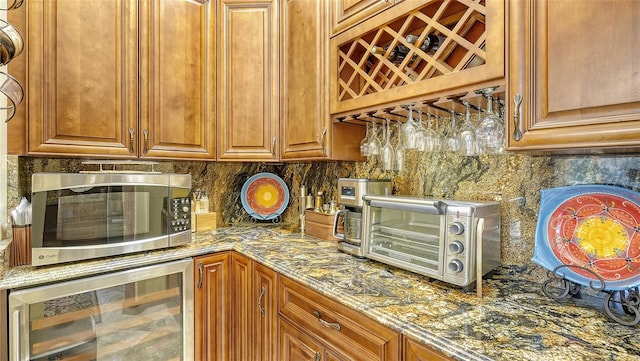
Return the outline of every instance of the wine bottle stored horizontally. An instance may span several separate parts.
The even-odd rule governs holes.
[[[426,53],[432,51],[437,51],[442,45],[444,43],[445,37],[431,33],[423,40],[423,42],[417,47]],[[419,37],[415,35],[409,35],[405,38],[408,43],[415,44],[418,40]]]

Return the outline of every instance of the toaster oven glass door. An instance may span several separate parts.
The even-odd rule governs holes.
[[[366,237],[368,253],[367,257],[389,264],[398,266],[418,273],[435,276],[441,275],[444,243],[441,224],[443,217],[438,214],[425,213],[413,210],[406,210],[373,206],[367,206],[366,211],[367,224]]]

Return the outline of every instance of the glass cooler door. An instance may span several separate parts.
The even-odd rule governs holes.
[[[188,297],[192,283],[191,259],[164,264],[136,269],[13,292],[9,294],[10,318],[10,355],[12,361],[72,360],[191,360],[193,344],[192,298]]]

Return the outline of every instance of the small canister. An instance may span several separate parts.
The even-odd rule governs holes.
[[[318,212],[322,212],[323,204],[323,193],[319,191],[315,197],[315,200],[314,211]]]

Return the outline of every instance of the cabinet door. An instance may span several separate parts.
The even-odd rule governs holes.
[[[277,144],[279,113],[278,51],[279,47],[278,10],[278,0],[218,0],[217,19],[217,59],[218,89],[217,93],[218,105],[218,160],[227,160],[270,161],[279,159]]]
[[[322,361],[323,347],[312,337],[289,324],[289,323],[281,318],[279,321],[280,355],[280,361]]]
[[[252,272],[253,264],[250,259],[240,254],[233,252],[231,266],[231,304],[233,305],[231,316],[231,329],[232,335],[231,346],[232,360],[240,361],[253,359],[251,350],[252,342],[252,312],[254,305],[252,294]]]
[[[430,348],[411,339],[405,338],[404,347],[404,352],[403,361],[449,361],[454,360]]]
[[[230,256],[228,252],[194,258],[195,275],[194,280],[194,313],[195,317],[194,328],[195,360],[225,361],[230,359],[229,350],[229,315],[231,311],[229,298]]]
[[[254,262],[253,283],[253,304],[258,305],[253,310],[254,327],[253,334],[253,360],[260,361],[277,361],[277,300],[276,296],[277,288],[277,276],[276,272],[265,266]]]
[[[326,32],[328,17],[328,1],[320,0],[285,0],[282,4],[282,59],[281,74],[283,97],[281,125],[282,158],[286,159],[307,157],[324,158],[328,156],[327,151],[329,125],[328,102],[328,37]]]
[[[637,45],[640,41],[640,25],[636,18],[640,11],[640,2],[633,0],[608,1],[604,0],[580,1],[526,1],[514,0],[509,2],[510,44],[509,77],[508,150],[553,150],[640,147],[640,139],[640,49]],[[523,97],[522,105],[515,109],[514,98],[518,93]],[[513,138],[516,127],[523,132],[521,140]]]
[[[146,0],[140,2],[141,15],[140,42],[141,61],[140,66],[141,93],[140,102],[140,128],[136,135],[141,145],[140,157],[149,158],[170,158],[215,159],[215,112],[214,49],[213,45],[215,30],[213,22],[213,7],[210,2],[203,0],[188,1],[180,0]]]
[[[115,158],[132,158],[136,156],[138,146],[128,129],[137,130],[138,30],[137,0],[32,0],[25,3],[28,18],[27,49],[21,56],[28,57],[26,90],[28,111],[28,154],[61,154],[72,156],[106,155]]]
[[[393,5],[395,1],[391,0],[333,0],[331,3],[331,34],[332,36],[361,21]]]

